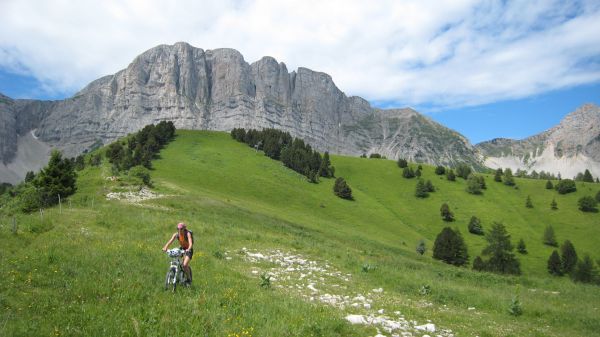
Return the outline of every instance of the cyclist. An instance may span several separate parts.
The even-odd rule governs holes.
[[[172,242],[176,239],[179,241],[181,248],[185,250],[185,256],[183,262],[183,267],[186,277],[187,283],[191,283],[191,279],[189,269],[189,263],[193,256],[193,236],[192,231],[188,230],[185,223],[179,223],[177,226],[177,232],[173,234],[170,240],[166,244],[163,248],[163,251],[167,251],[168,248]]]

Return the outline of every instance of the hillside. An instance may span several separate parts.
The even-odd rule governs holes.
[[[11,217],[0,218],[0,334],[10,336],[53,335],[86,336],[94,335],[145,336],[183,335],[238,336],[366,336],[399,334],[457,336],[590,336],[600,331],[598,286],[574,284],[567,278],[552,278],[546,271],[546,262],[553,248],[541,244],[544,227],[553,225],[559,242],[571,239],[581,257],[587,252],[597,261],[600,215],[577,210],[577,198],[598,193],[599,184],[577,183],[578,191],[564,196],[544,188],[545,181],[516,179],[518,190],[493,181],[492,176],[486,176],[487,189],[481,197],[465,193],[465,181],[450,182],[435,175],[433,167],[423,166],[423,177],[431,180],[438,190],[422,201],[414,197],[415,179],[404,179],[394,161],[331,156],[337,175],[347,179],[356,201],[341,200],[332,194],[333,179],[324,179],[318,184],[309,184],[305,178],[246,146],[232,140],[228,134],[215,132],[179,131],[176,140],[161,152],[161,158],[153,162],[154,192],[163,196],[135,204],[105,199],[108,192],[129,189],[110,179],[109,164],[81,171],[77,194],[59,208],[47,209],[44,214],[18,215],[19,234],[11,234]],[[484,246],[484,238],[467,233],[467,223],[472,214],[482,219],[484,230],[490,228],[492,221],[503,221],[515,243],[523,237],[530,254],[519,256],[524,276],[501,276],[448,266],[431,259],[432,242],[445,224],[439,216],[439,206],[447,201],[457,218],[450,226],[459,228],[468,245],[471,262]],[[179,221],[186,221],[195,232],[194,286],[174,294],[163,291],[162,284],[168,261],[160,249]],[[508,304],[517,292],[525,312],[519,318],[507,315]],[[272,289],[261,289],[259,273],[273,272]],[[423,258],[414,252],[418,240],[425,239],[428,250]],[[535,208],[524,208],[526,196],[530,195]],[[560,209],[551,212],[549,204],[554,197]],[[380,323],[350,325],[349,321]],[[384,327],[395,327],[392,334]]]

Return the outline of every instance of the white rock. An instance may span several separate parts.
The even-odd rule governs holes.
[[[348,315],[344,318],[352,324],[367,324],[367,321],[366,321],[364,316],[362,315]]]
[[[435,325],[431,323],[428,323],[423,325],[417,326],[415,326],[415,329],[423,331],[431,332],[435,332],[436,330],[436,329]]]

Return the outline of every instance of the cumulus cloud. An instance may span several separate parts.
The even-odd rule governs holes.
[[[368,3],[363,1],[313,1],[200,1],[190,0],[170,1],[158,0],[52,1],[3,0],[0,5],[0,68],[34,76],[49,89],[71,94],[99,76],[113,73],[127,66],[136,55],[156,45],[185,41],[204,49],[227,47],[238,49],[250,63],[268,54],[286,63],[291,71],[300,66],[329,73],[340,88],[349,95],[359,95],[375,102],[390,102],[394,105],[425,105],[441,108],[466,106],[524,97],[552,90],[600,81],[600,4],[593,0],[568,2],[547,0],[515,1],[430,0],[412,1],[389,0]]]

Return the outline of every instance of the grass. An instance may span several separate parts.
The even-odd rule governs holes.
[[[259,250],[279,249],[295,252],[329,264],[353,276],[348,286],[359,293],[382,287],[386,292],[378,305],[388,312],[399,310],[409,319],[424,322],[429,319],[439,327],[451,329],[459,336],[590,336],[600,330],[598,286],[574,284],[569,279],[549,277],[545,264],[553,248],[542,245],[543,229],[550,223],[554,228],[559,242],[570,239],[580,256],[588,252],[596,260],[600,214],[577,211],[577,199],[584,195],[595,195],[600,185],[578,183],[578,192],[562,196],[545,188],[545,181],[516,179],[518,190],[493,181],[493,176],[486,176],[487,189],[481,197],[465,193],[466,181],[449,182],[434,175],[434,168],[424,165],[423,178],[431,180],[438,190],[423,200],[414,197],[415,179],[404,179],[394,161],[331,156],[337,175],[345,178],[352,188],[355,201],[341,200],[332,194],[333,179],[324,179],[318,184],[309,184],[303,177],[219,132],[178,131],[177,139],[161,152],[161,158],[153,163],[154,190],[169,196],[135,205],[105,200],[104,195],[118,186],[105,178],[110,171],[107,165],[82,171],[78,181],[78,193],[71,197],[71,207],[46,209],[42,219],[39,213],[16,216],[20,231],[15,235],[10,232],[12,218],[0,218],[0,335],[13,336],[51,335],[78,336],[167,336],[189,334],[196,336],[365,336],[377,334],[373,327],[351,326],[343,318],[349,312],[303,300],[274,287],[260,287],[260,277],[249,272],[251,268],[238,253],[232,260],[223,259],[224,252],[237,252],[243,247]],[[524,276],[502,276],[447,266],[431,259],[431,243],[445,225],[438,212],[442,202],[448,202],[457,219],[449,225],[460,229],[473,259],[485,245],[484,238],[467,233],[467,225],[472,214],[480,217],[485,231],[493,221],[503,221],[515,243],[522,237],[530,254],[519,256]],[[161,249],[180,220],[189,224],[195,236],[194,287],[173,294],[162,290],[168,260]],[[516,318],[507,312],[516,292],[524,312]],[[428,246],[425,256],[418,256],[414,249],[421,238]],[[526,195],[531,195],[534,209],[525,208]],[[551,198],[556,198],[559,210],[550,210]],[[429,286],[430,293],[420,294],[422,287]],[[363,273],[364,265],[376,267]]]

